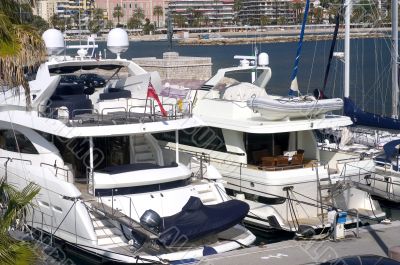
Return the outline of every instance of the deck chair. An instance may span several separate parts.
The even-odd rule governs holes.
[[[289,158],[285,156],[278,156],[276,159],[276,165],[277,167],[281,167],[288,166],[289,164]]]
[[[297,154],[292,156],[291,165],[302,165],[303,161],[303,154]]]
[[[261,163],[262,167],[275,167],[275,157],[270,157],[266,156],[268,157],[262,157],[261,159]]]

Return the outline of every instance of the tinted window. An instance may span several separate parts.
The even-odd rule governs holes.
[[[195,147],[218,151],[223,152],[227,152],[226,147],[223,136],[221,128],[207,127],[202,127],[200,128],[192,128],[184,130],[179,131],[179,143],[185,145],[193,146]],[[160,133],[154,135],[156,139],[171,142],[175,142],[175,132],[166,132],[164,133]]]
[[[38,154],[37,150],[35,148],[29,139],[24,135],[16,131],[8,130],[0,130],[0,148],[9,151],[13,152],[17,152],[31,154]]]

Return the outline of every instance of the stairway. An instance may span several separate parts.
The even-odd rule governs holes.
[[[200,199],[203,203],[204,204],[214,204],[218,203],[218,201],[216,197],[216,195],[213,188],[213,184],[198,184],[200,185],[195,185],[195,188],[198,193]]]
[[[92,211],[88,214],[90,215],[94,230],[97,236],[99,246],[112,245],[117,244],[124,243],[124,237],[121,231],[117,228],[104,216],[98,213]]]
[[[155,155],[154,154],[150,144],[147,140],[144,135],[133,135],[135,136],[131,136],[131,143],[133,152],[132,157],[132,161],[130,162],[137,163],[148,163],[157,164]]]

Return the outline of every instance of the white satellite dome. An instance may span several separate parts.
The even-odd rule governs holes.
[[[107,48],[113,53],[117,54],[118,58],[119,58],[120,53],[127,51],[129,47],[129,40],[128,35],[126,31],[120,28],[115,28],[110,31],[108,35],[107,42]]]
[[[44,40],[47,50],[48,55],[57,55],[61,54],[64,50],[65,49],[65,45],[64,38],[62,32],[56,29],[47,29],[42,35],[42,39]]]
[[[264,53],[260,53],[258,57],[258,64],[261,66],[265,66],[269,64],[269,57],[267,53],[263,52]]]

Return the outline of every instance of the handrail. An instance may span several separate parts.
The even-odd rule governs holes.
[[[31,163],[29,164],[32,165],[32,161],[27,159],[13,158],[9,157],[5,157],[1,156],[0,159],[6,159],[10,162],[13,162],[13,160],[27,162]]]
[[[57,176],[58,174],[58,170],[60,170],[66,172],[67,183],[68,181],[69,183],[69,172],[71,171],[64,168],[58,167],[55,163],[54,165],[42,162],[43,163],[40,163],[41,168],[43,165],[51,167],[53,167],[56,171],[55,175]]]

